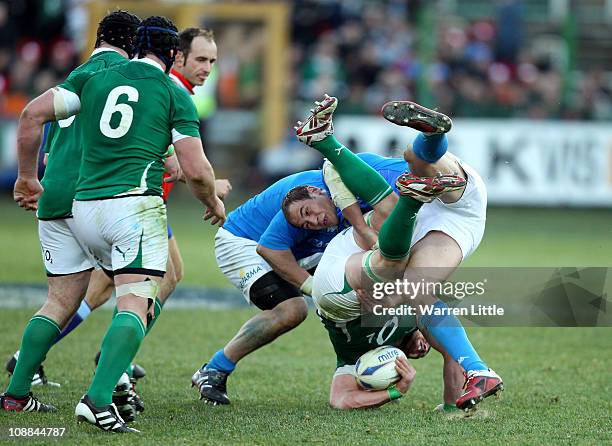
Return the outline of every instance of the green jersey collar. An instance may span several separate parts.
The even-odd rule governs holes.
[[[105,48],[97,48],[92,52],[90,57],[100,53],[105,52],[111,51],[119,53],[116,49],[104,47]]]
[[[157,62],[147,57],[145,57],[143,58],[133,59],[133,61],[145,63],[150,65],[156,67],[162,71],[164,71],[163,67]]]

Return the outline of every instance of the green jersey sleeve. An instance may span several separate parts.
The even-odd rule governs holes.
[[[70,91],[80,96],[80,94],[85,84],[96,72],[84,70],[76,72],[73,71],[63,83],[59,85],[59,87]]]
[[[171,117],[173,134],[174,137],[176,131],[181,135],[182,135],[200,138],[199,127],[199,120],[195,106],[193,102],[186,92],[183,91],[178,88],[173,88],[174,96],[174,103],[173,116]],[[173,138],[173,142],[177,139]]]

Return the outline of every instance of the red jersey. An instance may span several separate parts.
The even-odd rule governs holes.
[[[189,80],[176,70],[172,69],[169,74],[170,78],[180,87],[182,88],[191,95],[195,94],[194,93],[194,85],[189,82]],[[174,186],[174,182],[166,183],[162,182],[162,197],[165,203],[166,202],[171,191]],[[164,173],[163,178],[164,180],[170,176],[166,173]]]

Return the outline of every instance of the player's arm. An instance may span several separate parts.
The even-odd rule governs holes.
[[[294,227],[289,224],[284,216],[283,212],[280,209],[269,224],[267,228],[261,236],[258,242],[257,251],[273,268],[281,277],[295,286],[308,295],[312,295],[312,286],[313,278],[306,270],[299,265],[291,249],[304,238],[305,231]]]
[[[378,233],[368,225],[365,220],[361,209],[357,203],[354,203],[343,209],[341,209],[343,215],[354,228],[357,243],[362,249],[369,250],[378,242]]]
[[[391,389],[374,391],[365,390],[359,387],[353,375],[344,374],[335,376],[332,382],[330,394],[330,404],[332,408],[345,410],[354,409],[378,407],[402,396],[408,391],[415,377],[416,373],[415,369],[411,366],[405,358],[398,358],[396,361],[396,368],[401,376],[401,378]]]
[[[299,265],[291,250],[283,250],[271,249],[259,244],[256,249],[258,254],[262,256],[282,278],[299,288],[306,294],[312,295],[312,276],[304,269]]]
[[[38,180],[37,174],[38,170],[38,154],[41,143],[45,123],[54,120],[63,119],[77,113],[80,109],[80,101],[76,94],[62,88],[55,87],[38,96],[25,106],[20,117],[17,130],[18,172],[18,177],[14,187],[14,199],[20,206],[33,211],[37,208],[37,201],[43,190]]]
[[[176,155],[174,146],[170,146],[166,155],[165,156],[164,165],[165,171],[169,176],[163,180],[167,183],[179,181],[185,183],[186,179],[181,169]],[[215,179],[215,184],[216,194],[222,201],[231,192],[232,186],[228,179]],[[45,165],[46,163],[47,155],[45,155]]]
[[[226,218],[223,202],[217,197],[215,189],[215,175],[212,167],[204,152],[199,132],[199,119],[194,105],[191,99],[185,92],[174,86],[171,90],[173,98],[171,123],[172,127],[172,140],[179,163],[185,177],[186,182],[193,193],[207,208],[204,218],[206,220],[211,219],[211,223],[222,225]]]
[[[365,222],[361,209],[355,196],[346,186],[335,168],[330,162],[326,160],[322,167],[324,180],[330,191],[331,197],[336,207],[340,209],[343,215],[349,222],[353,226],[357,236],[357,242],[359,246],[365,249],[369,249],[378,241],[378,234]]]
[[[215,177],[213,169],[210,163],[204,154],[201,139],[189,136],[183,138],[177,139],[173,142],[180,166],[185,177],[187,183],[193,193],[207,208],[205,219],[211,219],[212,224],[223,223],[225,220],[225,209],[222,201],[217,197],[215,189]]]
[[[217,196],[222,200],[224,200],[227,195],[231,192],[233,188],[229,180],[225,179],[217,179],[215,180],[216,192]]]
[[[174,146],[171,145],[168,150],[164,157],[164,169],[168,177],[164,179],[164,183],[169,183],[179,181],[185,182],[184,176],[179,164],[178,159],[176,155]]]

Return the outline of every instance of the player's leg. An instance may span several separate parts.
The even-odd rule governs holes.
[[[47,299],[43,306],[30,320],[25,328],[20,349],[20,353],[3,401],[3,408],[7,410],[28,411],[46,411],[53,406],[41,404],[36,401],[30,403],[29,395],[32,383],[32,378],[39,368],[60,332],[60,327],[65,324],[70,317],[76,310],[85,291],[89,277],[89,270],[72,275],[48,278],[49,290]],[[20,403],[26,399],[27,406]]]
[[[87,280],[92,268],[91,262],[76,240],[66,220],[60,219],[48,221],[39,221],[39,236],[41,243],[43,258],[48,278],[49,290],[46,303],[28,325],[24,334],[22,346],[26,347],[26,352],[20,351],[20,354],[13,357],[14,361],[9,361],[13,372],[18,374],[12,377],[8,393],[27,394],[31,384],[26,385],[23,381],[25,376],[29,376],[33,384],[41,384],[47,382],[41,363],[59,333],[55,331],[55,326],[60,328],[64,326],[77,309],[84,295]],[[37,410],[34,405],[29,405],[26,410]],[[48,337],[55,333],[53,340],[50,345]],[[36,370],[31,370],[37,362]],[[17,405],[16,410],[21,410]]]
[[[408,264],[408,256],[412,239],[413,223],[419,208],[413,209],[408,206],[412,197],[402,196],[395,209],[383,225],[379,234],[380,250],[355,254],[350,257],[346,265],[346,277],[349,284],[355,289],[368,288],[372,283],[398,279],[398,269],[408,265],[404,279],[415,282],[421,281],[423,268],[428,268],[428,281],[440,281],[445,280],[464,257],[459,245],[445,233],[429,232],[415,245]],[[442,311],[421,316],[420,323],[468,373],[474,372],[486,379],[492,393],[502,382],[486,365],[478,355],[468,339],[465,331],[455,316]],[[442,309],[446,308],[446,304],[433,295],[423,294],[413,296],[412,305],[432,305],[436,308]],[[433,278],[431,271],[444,276]],[[407,207],[401,207],[406,201]],[[463,406],[462,400],[458,405]]]
[[[114,389],[112,398],[122,418],[126,421],[133,421],[138,413],[144,411],[144,404],[138,395],[135,390],[135,383],[146,375],[146,371],[140,365],[132,363],[121,376]],[[107,272],[102,269],[93,270],[84,302],[88,302],[92,309],[96,309],[106,303],[110,298],[115,288],[114,279],[111,272]],[[100,352],[99,350],[94,359],[95,367],[99,364]],[[115,305],[112,318],[117,314],[117,308]]]
[[[181,282],[184,276],[184,262],[179,247],[177,240],[175,236],[171,236],[168,241],[169,245],[169,256],[171,259],[173,264],[175,281],[177,284]]]
[[[304,123],[298,122],[296,133],[299,140],[318,151],[332,163],[349,190],[374,207],[380,203],[393,192],[391,187],[380,174],[358,157],[349,149],[336,140],[333,134],[332,117],[337,105],[337,99],[326,95],[322,102],[317,102],[315,108]]]
[[[88,317],[91,312],[105,303],[110,299],[113,289],[113,282],[102,270],[96,269],[91,274],[85,297],[81,302],[79,307],[74,315],[63,329],[59,336],[56,338],[55,343],[57,343],[75,329]]]
[[[333,132],[332,116],[337,104],[337,99],[327,96],[324,100],[316,106],[305,123],[299,122],[295,130],[299,140],[316,149],[332,163],[348,189],[374,207],[373,223],[375,228],[394,210],[400,208],[406,208],[408,200],[398,204],[396,197],[391,193],[392,189],[383,177],[370,166],[335,139]],[[419,178],[409,173],[402,175],[403,182],[398,184],[398,188],[405,190],[423,202],[430,201],[441,194],[440,188],[443,182],[446,188],[445,193],[462,189],[465,183],[464,179],[451,174],[441,178]],[[423,146],[427,148],[434,146],[441,150],[435,155],[441,157],[446,151],[446,140],[436,141],[423,142],[419,147]],[[450,120],[444,115],[435,113],[448,121],[448,126],[444,128],[444,132],[450,130]],[[439,184],[435,185],[434,180]]]
[[[256,251],[257,243],[234,235],[224,229],[220,229],[215,238],[215,252],[218,265],[223,273],[243,294],[247,301],[263,311],[247,321],[233,338],[221,349],[216,352],[192,377],[192,384],[198,387],[202,398],[215,404],[229,404],[226,384],[227,378],[234,370],[237,364],[242,358],[267,344],[298,325],[307,317],[308,308],[300,290],[277,275],[263,258]]]
[[[168,250],[169,254],[168,259],[168,264],[166,274],[162,280],[159,299],[162,306],[163,306],[180,281],[182,280],[184,272],[184,266],[183,261],[178,244],[169,226],[168,227]]]
[[[150,308],[159,288],[160,277],[141,274],[120,274],[115,277],[117,293],[117,312],[102,343],[100,358],[94,379],[87,394],[95,406],[100,407],[110,404],[112,400],[112,392],[120,377],[131,363],[146,333],[147,321],[150,314]]]
[[[274,272],[269,272],[253,284],[251,288],[251,300],[262,312],[252,318],[243,325],[236,335],[223,349],[225,354],[235,364],[245,356],[272,341],[284,333],[294,328],[306,319],[308,310],[305,300],[300,294],[298,290],[294,289]]]
[[[446,215],[447,219],[453,219],[454,225],[444,226],[444,217],[448,210],[440,209],[436,214],[436,208],[445,206],[440,203],[428,208],[420,214],[421,226],[416,228],[418,242],[410,249],[410,242],[406,243],[400,235],[403,229],[414,240],[410,225],[399,227],[396,233],[388,229],[394,213],[385,222],[379,235],[380,252],[352,256],[347,263],[347,278],[352,287],[358,288],[370,286],[362,271],[366,273],[373,282],[393,279],[398,267],[393,267],[394,259],[386,251],[394,249],[398,257],[403,252],[410,255],[404,279],[413,282],[420,282],[424,277],[424,271],[428,282],[440,282],[446,280],[463,259],[464,255],[472,249],[466,246],[473,240],[478,240],[478,234],[482,235],[478,227],[484,224],[484,220],[465,218],[460,215]],[[444,311],[446,304],[433,295],[423,293],[412,297],[410,303],[415,306],[430,305],[441,311],[422,316],[419,321],[420,326],[426,330],[438,341],[454,360],[458,362],[468,374],[475,377],[475,382],[484,381],[484,391],[469,390],[465,393],[466,397],[457,402],[458,407],[470,407],[484,397],[496,392],[502,386],[501,379],[486,366],[471,344],[462,325],[455,316]],[[456,239],[441,231],[435,229],[440,228],[455,234]],[[478,201],[472,201],[472,209],[480,207]],[[465,198],[466,203],[475,194],[470,192]],[[458,238],[465,245],[463,250],[456,240]],[[466,229],[468,237],[461,230]],[[410,197],[402,196],[400,202],[404,199]],[[463,227],[460,218],[465,220]],[[456,230],[457,224],[462,229]],[[400,260],[396,265],[403,265]],[[473,236],[470,231],[478,233]]]
[[[393,101],[383,105],[383,116],[391,122],[423,131],[416,138],[411,149],[406,150],[404,156],[413,174],[425,176],[455,174],[467,181],[465,187],[444,194],[421,213],[419,217],[420,222],[413,240],[414,244],[405,279],[418,281],[422,279],[424,270],[428,281],[439,282],[446,280],[463,259],[476,249],[483,235],[486,212],[486,189],[478,174],[467,166],[463,167],[453,155],[445,154],[448,146],[445,134],[452,126],[450,119],[443,114],[411,102]],[[457,401],[457,405],[462,408],[471,407],[483,398],[503,388],[502,380],[485,365],[471,344],[462,326],[455,316],[439,314],[422,315],[420,325],[469,373],[465,392]],[[426,304],[444,310],[447,305],[434,295],[421,294],[412,301],[414,305]],[[403,186],[410,177],[398,178],[398,190],[414,195]],[[455,203],[454,207],[447,207],[442,202]]]
[[[216,352],[202,368],[198,370],[192,379],[192,383],[198,386],[203,398],[215,404],[229,404],[231,400],[227,397],[226,382],[227,378],[234,370],[237,364],[242,358],[273,341],[280,336],[296,327],[306,319],[308,312],[308,307],[299,289],[284,280],[273,271],[269,271],[251,284],[249,292],[251,302],[262,311],[244,323],[238,332],[223,348]],[[202,384],[209,384],[203,388]]]
[[[448,174],[457,175],[465,179],[466,175],[455,157],[446,155],[448,147],[448,141],[446,135],[452,128],[452,122],[449,117],[439,112],[421,106],[415,103],[407,101],[392,101],[385,104],[382,109],[382,113],[385,118],[394,124],[409,127],[421,131],[415,138],[411,147],[404,154],[404,158],[408,162],[410,172],[415,175],[425,177]],[[464,188],[444,194],[439,198],[443,201],[448,203],[457,201],[463,193]]]
[[[89,315],[92,311],[105,303],[110,297],[112,293],[113,285],[112,279],[108,278],[101,270],[95,270],[91,272],[91,276],[85,297],[72,317],[64,327],[59,335],[55,339],[54,344],[56,344],[80,325]],[[41,364],[39,370],[34,374],[32,385],[46,384],[55,385],[57,384],[48,381]],[[13,373],[20,353],[19,349],[7,363],[6,367],[9,374]]]
[[[284,280],[274,271],[270,271],[254,282],[250,289],[250,298],[252,303],[263,311],[252,318],[244,324],[234,338],[225,346],[224,351],[226,355],[232,362],[236,363],[245,356],[272,341],[282,334],[294,328],[306,319],[308,310],[305,300],[298,289]]]
[[[92,272],[90,281],[85,298],[85,300],[92,311],[105,304],[111,297],[114,290],[114,279],[101,269],[97,269]]]
[[[183,274],[183,261],[176,239],[173,235],[169,225],[168,228],[168,258],[166,268],[166,272],[161,280],[159,296],[155,300],[154,316],[151,320],[147,329],[147,333],[151,330],[157,321],[158,317],[170,295],[174,292],[178,283],[182,280]],[[130,374],[131,378],[134,375]]]
[[[73,315],[84,296],[92,267],[89,259],[76,241],[73,234],[65,220],[39,221],[39,233],[45,265],[47,272],[49,289],[47,299],[42,307],[29,322],[24,332],[19,356],[8,387],[1,406],[6,410],[29,411],[40,411],[50,407],[41,404],[28,395],[32,384],[32,378],[39,368],[63,327]]]
[[[347,263],[347,280],[355,290],[363,287],[362,271],[366,274],[371,281],[378,282],[395,279],[402,276],[407,264],[410,251],[417,214],[420,210],[424,200],[431,200],[440,195],[464,186],[465,180],[453,175],[442,177],[419,178],[414,176],[404,180],[403,189],[395,206],[380,228],[378,237],[379,249],[352,256]],[[413,191],[417,191],[415,195],[418,199],[412,198]],[[421,194],[426,191],[427,196],[421,198]],[[398,180],[398,187],[400,180],[406,175],[402,175]]]
[[[115,293],[117,297],[117,311],[102,342],[100,358],[90,387],[77,406],[75,413],[79,420],[91,423],[102,429],[117,432],[129,432],[133,430],[125,425],[112,402],[112,393],[119,379],[133,360],[146,334],[150,319],[154,316],[155,307],[154,302],[159,292],[159,284],[164,274],[168,256],[165,208],[161,198],[143,196],[85,202],[75,201],[73,212],[77,225],[80,239],[102,262],[104,267],[113,271],[115,278]],[[92,225],[91,220],[97,221],[98,225]]]
[[[474,381],[457,401],[457,405],[462,408],[472,406],[484,397],[496,392],[503,387],[501,379],[494,373],[480,357],[470,342],[466,332],[458,319],[453,315],[443,315],[433,313],[429,315],[424,315],[420,317],[419,323],[433,345],[438,345],[463,368]],[[463,253],[457,241],[447,234],[440,231],[431,231],[413,246],[407,271],[407,279],[410,280],[411,272],[416,272],[415,280],[419,280],[422,275],[421,271],[426,271],[428,281],[439,282],[446,280],[463,259]],[[436,308],[443,309],[448,308],[444,302],[431,295],[419,295],[416,300],[420,304],[432,305]],[[482,381],[482,388],[472,388],[478,381]],[[468,400],[475,399],[473,403]],[[447,399],[445,394],[445,403]]]
[[[106,272],[102,269],[95,269],[92,273],[85,298],[81,306],[82,307],[85,302],[92,311],[105,304],[111,297],[115,288],[114,279],[111,272]],[[127,371],[129,377],[139,379],[145,376],[146,373],[142,367],[136,364],[131,364]],[[98,363],[100,352],[98,352],[94,360],[96,367]],[[113,312],[113,318],[116,314],[117,310],[116,305]]]

